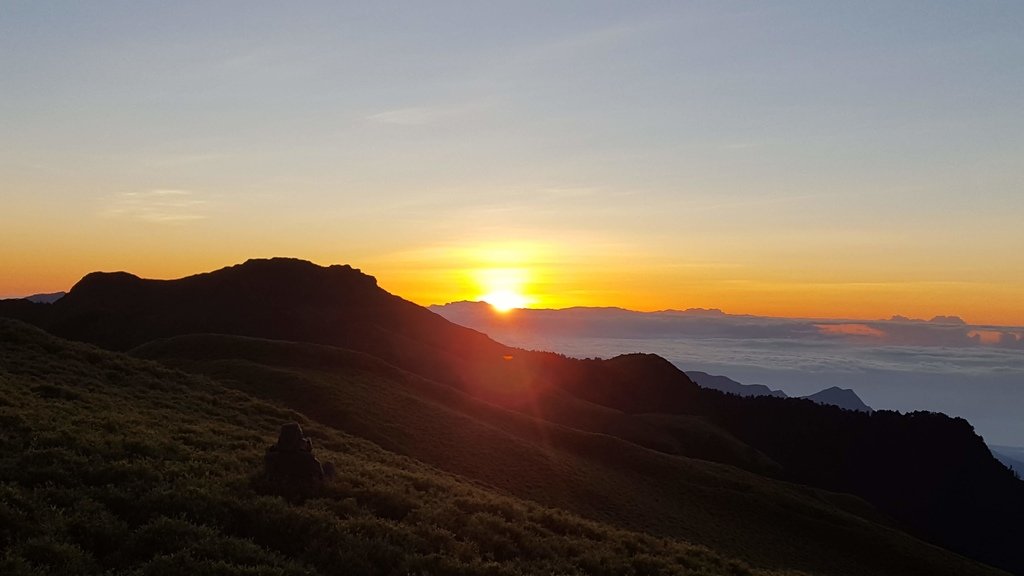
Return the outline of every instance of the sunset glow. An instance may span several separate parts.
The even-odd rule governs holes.
[[[569,8],[510,10],[499,17],[453,5],[410,7],[404,17],[424,30],[395,37],[336,7],[317,19],[255,6],[243,23],[230,7],[178,4],[157,24],[139,25],[137,13],[89,4],[64,12],[27,2],[0,24],[9,49],[0,51],[0,72],[8,81],[0,98],[3,200],[0,216],[0,298],[66,290],[91,270],[124,270],[151,278],[173,278],[267,256],[288,256],[359,267],[391,292],[420,304],[487,299],[503,307],[617,306],[640,310],[704,307],[749,314],[862,319],[956,314],[976,323],[1024,325],[1024,242],[1021,162],[1024,76],[1003,73],[1024,59],[1014,4],[988,10],[946,7],[966,24],[940,33],[913,7],[883,2],[876,11],[847,9],[821,21],[807,11],[713,3],[607,7],[582,19]],[[109,34],[81,36],[82,19],[106,23]],[[386,7],[367,7],[366,22],[392,22]],[[294,47],[259,40],[297,37]]]
[[[15,424],[1,430],[0,486],[18,507],[0,564],[33,573],[175,572],[515,574],[649,573],[986,576],[1024,573],[1024,259],[1024,2],[812,2],[431,1],[163,2],[13,0],[0,7],[0,418]]]
[[[490,304],[496,311],[504,313],[517,308],[525,308],[528,302],[524,296],[510,291],[499,291],[482,296],[480,300]]]
[[[473,270],[473,274],[479,287],[484,292],[478,299],[490,304],[496,310],[500,312],[507,312],[515,308],[526,308],[532,300],[523,294],[529,282],[530,272],[528,268],[491,268],[486,269]]]

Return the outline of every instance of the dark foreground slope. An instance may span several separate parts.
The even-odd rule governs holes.
[[[893,516],[921,537],[1018,573],[1024,572],[1024,483],[994,457],[966,420],[928,412],[899,413],[890,411],[861,412],[819,405],[811,401],[758,397],[736,402],[722,396],[702,395],[700,412],[712,422],[721,423],[741,441],[749,442],[779,463],[787,472],[786,477],[808,484],[859,495]]]
[[[0,301],[0,314],[28,321],[62,337],[94,343],[109,349],[127,350],[156,339],[184,334],[216,333],[325,344],[365,352],[420,375],[471,390],[474,395],[508,405],[523,400],[518,393],[528,387],[532,393],[554,386],[571,387],[595,400],[598,393],[608,394],[607,403],[630,402],[633,411],[650,411],[655,408],[683,409],[692,403],[698,387],[667,362],[654,356],[629,360],[616,370],[613,364],[598,365],[536,356],[544,365],[536,366],[527,360],[529,355],[495,342],[483,334],[451,323],[426,309],[379,289],[374,278],[348,266],[321,267],[298,259],[253,260],[213,272],[167,281],[142,279],[127,273],[89,273],[55,304],[30,304],[25,301]],[[537,368],[514,373],[505,370],[504,359],[511,354],[522,356],[520,366]],[[635,371],[649,365],[651,378],[635,379]],[[557,382],[547,375],[558,369]]]
[[[685,539],[762,566],[800,569],[827,574],[933,574],[947,569],[934,548],[907,538],[861,500],[773,480],[714,463],[669,456],[605,435],[587,433],[482,402],[452,388],[420,378],[361,354],[314,345],[224,336],[184,336],[147,345],[135,352],[209,375],[229,385],[288,406],[333,427],[362,436],[395,451],[523,497],[628,529]]]
[[[462,480],[305,418],[302,414],[257,399],[206,379],[88,346],[61,341],[28,326],[0,318],[0,572],[6,575],[89,574],[217,575],[416,574],[456,575],[595,574],[773,575],[688,544],[627,531],[512,498]],[[269,491],[257,475],[264,447],[272,443],[279,423],[297,418],[314,438],[319,456],[337,463],[338,478],[316,491],[284,495]],[[959,561],[966,573],[985,574],[987,570]]]
[[[83,279],[68,295],[50,306],[0,302],[0,313],[27,319],[57,334],[124,350],[161,338],[188,334],[217,333],[315,343],[360,351],[433,382],[455,388],[473,398],[580,431],[597,432],[660,451],[725,462],[771,476],[862,496],[916,535],[983,560],[1024,574],[1024,485],[996,460],[966,422],[935,414],[853,413],[807,401],[770,398],[739,398],[700,388],[667,361],[651,355],[631,355],[608,360],[578,360],[509,348],[379,289],[374,279],[346,266],[319,267],[307,262],[279,259],[258,261],[174,281],[143,280],[127,274],[92,274]]]
[[[298,412],[210,380],[116,353],[62,341],[22,324],[0,319],[0,545],[0,572],[7,574],[542,574],[788,574],[792,572],[759,570],[701,547],[583,519],[570,513],[512,498],[501,491],[465,481],[380,447]],[[751,502],[768,497],[776,514],[802,516],[829,537],[875,538],[861,555],[824,547],[821,534],[793,544],[812,561],[835,566],[821,574],[993,574],[997,572],[868,521],[845,516],[817,500],[823,495],[793,487],[790,496],[757,494],[734,475],[722,474],[723,489]],[[272,442],[279,422],[298,419],[312,436],[320,456],[337,464],[338,477],[318,490],[284,494],[271,489],[258,475],[263,448]],[[348,373],[348,387],[380,388],[386,368],[340,350],[333,362],[362,364],[365,370]],[[298,388],[295,380],[274,380],[292,385],[288,398],[312,397],[326,390]],[[273,396],[257,378],[249,383],[265,396]],[[286,343],[257,343],[266,353]],[[738,525],[751,518],[720,518]],[[320,403],[338,403],[338,396],[327,396]],[[336,353],[320,349],[311,352],[320,357]],[[470,435],[481,429],[464,421]],[[301,349],[284,355],[309,354]]]

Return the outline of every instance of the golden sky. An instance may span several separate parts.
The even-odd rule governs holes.
[[[878,318],[959,315],[975,323],[1024,325],[1024,162],[1024,74],[1016,73],[1024,59],[1019,26],[1024,4],[947,3],[927,11],[880,0],[816,10],[803,3],[510,3],[409,5],[400,10],[362,3],[309,2],[303,10],[255,4],[242,13],[228,5],[183,1],[158,11],[139,5],[18,3],[0,21],[0,297],[63,290],[92,270],[125,270],[153,278],[179,277],[260,257],[283,256],[354,265],[377,277],[382,287],[423,305],[485,297],[530,306],[601,305],[647,310],[704,307],[739,313],[812,317]]]
[[[297,237],[295,245],[274,248],[269,240],[200,234],[197,225],[176,225],[164,229],[148,224],[135,224],[129,234],[124,228],[104,239],[75,243],[68,238],[51,238],[51,244],[39,242],[37,252],[21,253],[0,249],[6,271],[0,293],[12,295],[65,290],[91,270],[127,270],[144,277],[175,278],[238,263],[250,257],[297,256],[322,264],[349,263],[374,276],[383,288],[423,305],[514,295],[511,305],[528,307],[615,306],[639,310],[720,308],[727,312],[794,317],[876,319],[898,314],[926,319],[938,315],[960,315],[972,323],[1024,325],[1024,309],[1016,283],[931,280],[927,270],[905,270],[883,274],[867,272],[881,268],[850,269],[825,263],[820,267],[791,265],[779,270],[770,265],[783,257],[769,258],[758,266],[759,254],[745,261],[738,258],[682,263],[669,250],[660,254],[641,247],[562,237],[558,242],[518,241],[463,241],[382,253],[368,249],[304,251],[299,246],[306,239]],[[327,238],[322,244],[336,244]]]

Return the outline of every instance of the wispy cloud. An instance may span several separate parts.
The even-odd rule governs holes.
[[[765,196],[738,198],[734,200],[720,201],[715,201],[701,204],[696,202],[686,208],[691,211],[731,209],[757,207],[793,203],[805,202],[819,199],[831,196],[831,194],[825,193],[810,193],[786,196]]]
[[[181,223],[206,219],[210,203],[206,200],[197,197],[195,193],[187,190],[165,189],[158,189],[140,192],[125,192],[109,199],[109,203],[100,213],[102,217],[129,219],[157,223]]]
[[[374,123],[404,126],[419,126],[433,124],[452,114],[451,110],[438,108],[422,107],[408,107],[379,112],[366,117],[366,120]]]
[[[148,166],[159,167],[169,167],[188,166],[216,161],[227,158],[228,154],[218,153],[168,153],[145,157],[145,162]]]
[[[749,149],[762,147],[764,145],[762,142],[746,141],[740,142],[734,142],[721,145],[719,148],[725,150],[745,150]]]
[[[523,50],[516,54],[511,63],[525,66],[534,67],[540,62],[555,61],[568,58],[577,58],[584,54],[612,50],[628,41],[648,35],[658,28],[666,26],[665,21],[647,20],[579,31]]]
[[[563,198],[568,199],[575,199],[595,196],[601,193],[603,189],[596,187],[585,187],[579,186],[567,187],[562,186],[556,187],[541,188],[538,192],[549,197],[559,199]]]

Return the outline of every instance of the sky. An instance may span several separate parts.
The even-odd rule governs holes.
[[[1024,33],[1024,4],[1015,1],[707,2],[216,2],[45,2],[0,0],[0,297],[64,290],[92,270],[128,270],[145,277],[175,278],[259,257],[286,256],[358,266],[391,291],[423,305],[494,296],[525,306],[613,305],[642,310],[701,307],[775,316],[865,318],[959,316],[976,323],[1024,325]]]

